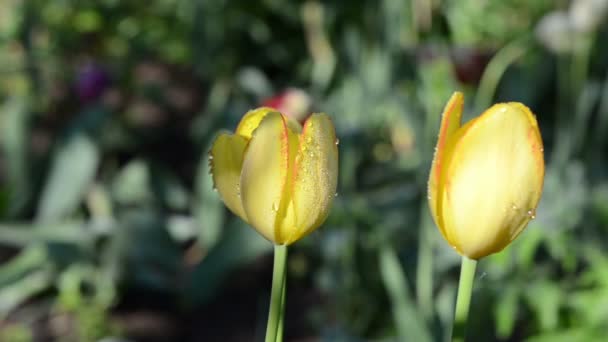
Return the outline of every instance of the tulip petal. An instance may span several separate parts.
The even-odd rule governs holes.
[[[248,111],[243,117],[239,123],[235,133],[244,137],[248,140],[252,137],[254,131],[258,127],[265,116],[269,113],[274,112],[279,112],[275,109],[270,107],[261,107],[256,109]],[[293,119],[289,118],[287,121],[288,127],[293,131],[297,133],[301,133],[301,126],[298,122]]]
[[[286,203],[283,195],[289,178],[291,162],[294,158],[298,143],[297,135],[288,128],[286,118],[278,112],[269,112],[261,121],[253,133],[244,158],[240,182],[243,207],[249,222],[259,233],[269,240],[277,244],[282,244],[283,239],[282,232],[278,230],[278,222],[285,214]]]
[[[222,133],[216,139],[213,144],[211,149],[209,162],[214,184],[226,206],[234,213],[246,221],[248,221],[241,203],[239,182],[244,153],[247,144],[247,140],[241,136]]]
[[[448,241],[462,254],[470,258],[475,259],[500,251],[516,238],[534,216],[537,205],[541,195],[544,175],[544,165],[542,141],[536,120],[528,108],[520,103],[505,103],[493,106],[482,115],[463,127],[457,134],[452,151],[448,151],[443,176],[442,201],[438,209],[442,214],[444,227],[449,237]]]
[[[448,240],[447,233],[444,231],[440,216],[438,216],[438,202],[441,198],[436,194],[441,193],[439,186],[439,181],[445,160],[447,146],[448,142],[454,135],[461,125],[461,119],[464,101],[462,92],[455,92],[451,97],[445,107],[443,112],[439,135],[432,164],[428,185],[428,197],[430,210],[435,222],[444,237]]]
[[[328,214],[336,192],[338,172],[338,151],[335,130],[330,118],[325,114],[314,114],[305,122],[300,141],[299,150],[295,161],[293,190],[292,195],[294,220],[293,227],[286,239],[287,244],[294,242],[314,230],[324,222]],[[287,219],[284,223],[290,223]]]
[[[260,124],[263,119],[268,113],[273,112],[278,112],[274,109],[269,107],[261,107],[256,109],[248,111],[242,118],[239,123],[234,133],[244,137],[248,140],[252,138],[253,133]]]

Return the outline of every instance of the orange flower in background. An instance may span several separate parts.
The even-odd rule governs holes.
[[[216,139],[210,152],[211,171],[215,185],[227,207],[234,213],[248,223],[267,239],[278,245],[289,245],[311,232],[321,225],[327,217],[336,192],[338,169],[338,149],[334,126],[326,114],[313,114],[301,125],[295,120],[271,108],[264,107],[247,112],[241,120],[234,134],[222,133]]]
[[[444,238],[462,255],[475,260],[502,250],[518,236],[534,216],[542,191],[544,175],[543,145],[536,119],[527,106],[516,102],[496,104],[465,125],[460,125],[464,101],[462,93],[455,92],[444,109],[440,131],[428,184],[429,205],[435,222]]]

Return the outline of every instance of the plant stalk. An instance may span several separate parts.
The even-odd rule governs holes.
[[[474,280],[477,261],[463,256],[462,259],[460,277],[457,296],[456,307],[452,333],[452,342],[464,342],[466,335],[466,326],[468,317],[472,291]]]
[[[282,341],[283,333],[282,327],[284,311],[285,284],[287,249],[287,245],[274,245],[274,260],[272,284],[271,296],[265,342],[273,342]]]

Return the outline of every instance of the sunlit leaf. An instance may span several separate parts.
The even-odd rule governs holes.
[[[54,157],[51,168],[43,189],[36,215],[37,221],[53,221],[73,215],[81,203],[86,192],[91,185],[95,176],[100,157],[98,149],[91,139],[83,135],[73,135],[60,145]]]

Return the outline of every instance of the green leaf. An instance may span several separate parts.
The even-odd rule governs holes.
[[[519,286],[509,286],[504,289],[499,290],[495,307],[496,329],[498,337],[505,339],[510,336],[513,331],[518,314],[519,294]]]
[[[246,264],[251,262],[262,254],[270,251],[273,245],[263,238],[251,228],[246,226],[240,219],[234,219],[226,228],[226,230],[221,239],[200,264],[193,270],[191,280],[186,286],[184,297],[184,303],[190,306],[201,304],[213,298],[219,289],[228,274],[235,269]]]
[[[526,294],[527,301],[535,312],[542,331],[549,331],[558,328],[559,310],[562,305],[563,297],[562,291],[560,290],[559,285],[544,279],[543,281],[531,284],[527,289]]]
[[[517,250],[516,251],[516,255],[518,264],[525,270],[531,270],[534,264],[534,257],[538,249],[541,245],[544,239],[544,232],[540,229],[534,226],[533,222],[523,234],[519,238],[513,249]]]
[[[386,289],[391,300],[393,315],[398,332],[400,340],[405,341],[431,341],[431,337],[429,332],[420,313],[416,309],[415,302],[412,300],[407,281],[406,276],[399,262],[398,256],[390,245],[383,245],[380,250],[380,257],[379,264],[383,282]]]
[[[94,178],[100,157],[97,147],[86,135],[77,134],[69,137],[59,148],[52,163],[51,169],[43,190],[36,216],[37,221],[55,221],[72,215],[81,203],[86,192],[91,185]]]
[[[574,341],[597,342],[601,342],[605,341],[606,337],[604,329],[599,329],[595,330],[582,327],[560,330],[548,333],[541,334],[530,338],[525,341],[530,342],[570,342]]]
[[[90,243],[94,237],[91,232],[84,229],[84,223],[79,221],[54,222],[46,224],[0,224],[0,242],[4,244],[16,247],[25,247],[37,242],[46,243],[54,243],[78,245],[86,245]]]
[[[23,207],[30,197],[30,190],[28,150],[28,138],[27,134],[28,124],[28,107],[23,99],[13,98],[5,103],[0,110],[0,142],[4,153],[7,165],[6,171],[8,175],[7,179],[9,186],[10,207],[9,212],[14,213],[19,211]]]
[[[174,289],[176,276],[181,269],[183,256],[181,248],[173,242],[166,226],[166,217],[151,208],[136,208],[123,211],[119,218],[125,236],[116,236],[123,241],[118,241],[113,252],[116,256],[116,267],[121,268],[116,272],[126,277],[134,286],[162,291],[169,291]],[[127,269],[129,273],[122,274]]]
[[[122,168],[112,183],[111,190],[113,196],[119,204],[127,206],[147,203],[153,201],[153,194],[150,185],[150,169],[146,162],[142,160],[137,159],[130,162]]]
[[[32,244],[32,245],[24,249],[16,256],[0,266],[0,288],[5,286],[17,280],[27,273],[34,269],[38,268],[45,264],[48,257],[44,247],[37,244]]]
[[[189,194],[185,187],[177,176],[169,170],[161,167],[152,167],[150,170],[151,180],[151,185],[155,193],[156,197],[162,200],[163,205],[173,210],[177,210],[182,211],[187,209],[190,202]]]
[[[23,302],[51,286],[53,280],[52,273],[48,270],[44,269],[40,269],[27,274],[18,280],[10,284],[5,286],[0,289],[0,318],[4,316]]]

